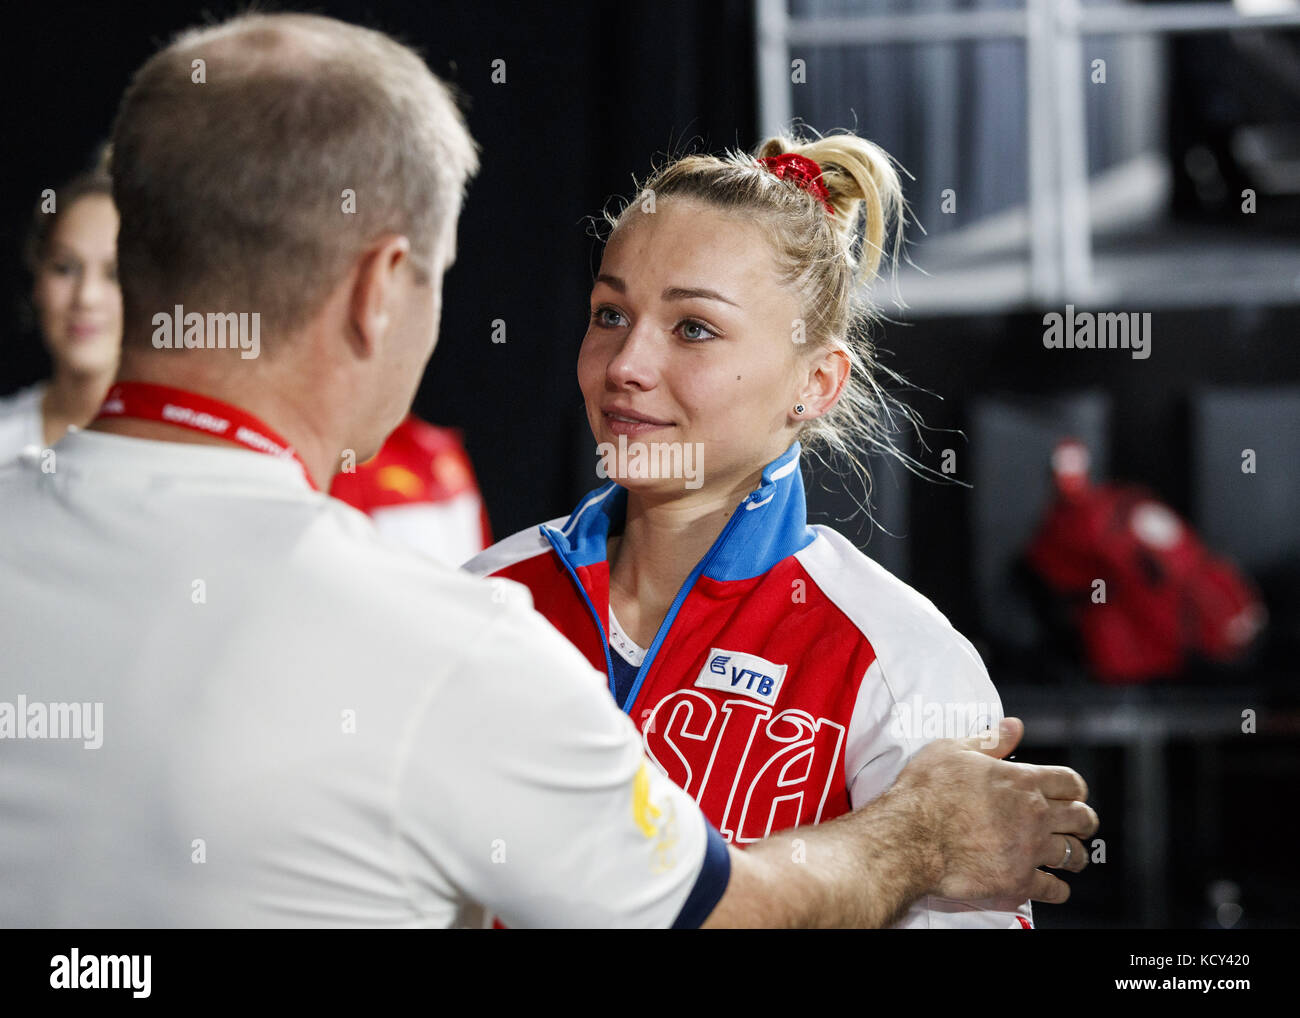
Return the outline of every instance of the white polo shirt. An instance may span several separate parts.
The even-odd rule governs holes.
[[[470,577],[385,543],[364,515],[308,487],[294,463],[238,449],[153,441],[82,430],[44,453],[28,452],[0,466],[0,926],[478,926],[485,907],[511,926],[660,926],[697,924],[712,910],[730,875],[725,846],[687,796],[645,761],[634,725],[615,707],[601,677],[529,604],[522,586]]]

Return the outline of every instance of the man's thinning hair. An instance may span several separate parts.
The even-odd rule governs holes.
[[[449,92],[415,52],[381,33],[319,16],[296,14],[249,14],[209,27],[187,30],[139,68],[122,99],[112,137],[113,196],[121,217],[118,247],[127,343],[149,336],[152,315],[184,303],[187,312],[260,312],[264,327],[281,332],[300,326],[314,313],[366,244],[387,231],[411,239],[413,266],[427,279],[434,246],[449,220],[458,216],[466,183],[478,169],[476,147]],[[344,210],[347,191],[355,193],[355,214]]]

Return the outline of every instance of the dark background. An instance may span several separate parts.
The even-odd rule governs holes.
[[[446,278],[441,336],[414,409],[434,423],[462,428],[498,536],[566,512],[595,481],[593,457],[575,373],[576,353],[586,328],[587,300],[599,253],[589,228],[607,200],[633,194],[632,175],[645,176],[656,153],[755,144],[752,24],[748,3],[524,4],[491,0],[471,3],[259,5],[262,10],[297,10],[325,14],[386,31],[421,50],[433,71],[463,92],[469,128],[481,147],[482,171],[472,184],[459,228],[458,260]],[[48,360],[18,311],[30,285],[20,261],[21,239],[41,188],[55,186],[85,164],[109,132],[117,101],[133,70],[181,27],[239,12],[243,5],[214,3],[147,2],[46,5],[6,15],[4,73],[8,81],[0,129],[6,145],[6,185],[0,198],[0,266],[8,283],[0,344],[0,393],[35,380],[48,371]],[[506,83],[491,83],[492,61],[506,60]],[[491,343],[494,319],[506,321],[507,342]]]
[[[632,175],[645,175],[656,155],[757,144],[753,7],[742,1],[531,4],[485,0],[469,4],[283,4],[262,9],[309,9],[386,31],[421,49],[433,70],[463,91],[469,127],[482,148],[482,172],[472,185],[460,224],[458,260],[446,279],[441,337],[414,409],[429,421],[462,429],[498,537],[566,512],[594,482],[594,459],[574,370],[599,248],[590,228],[606,202],[633,193]],[[1109,398],[1110,474],[1142,483],[1195,522],[1189,399],[1199,387],[1300,385],[1297,306],[1287,305],[1191,308],[1155,312],[1153,359],[1135,363],[1119,352],[1043,350],[1041,313],[923,318],[888,325],[879,338],[886,362],[926,391],[908,397],[930,426],[920,460],[937,469],[942,449],[955,447],[964,466],[974,400],[990,396],[1023,397],[1090,389]],[[233,3],[50,4],[6,13],[0,134],[6,148],[0,243],[5,298],[0,311],[0,393],[41,378],[49,364],[21,310],[29,284],[18,255],[36,196],[82,167],[108,133],[116,102],[132,70],[179,28],[240,9]],[[1190,927],[1208,922],[1204,891],[1211,879],[1230,878],[1242,885],[1247,916],[1258,925],[1295,925],[1300,903],[1286,840],[1264,837],[1278,809],[1293,811],[1297,773],[1294,743],[1239,750],[1212,778],[1228,784],[1205,834],[1206,795],[1220,786],[1198,775],[1200,745],[1170,749],[1162,764],[1171,776],[1170,924]],[[1020,690],[1090,692],[1094,687],[1059,649],[1036,656],[987,638],[975,592],[972,488],[913,481],[893,540],[877,532],[867,547],[933,601],[983,652],[1010,712],[1021,712]],[[1122,857],[1077,879],[1075,902],[1068,911],[1039,910],[1041,924],[1136,924]],[[1066,760],[1086,769],[1115,846],[1124,842],[1119,818],[1133,789],[1118,750],[1082,751],[1063,742],[1024,754],[1025,759]],[[1295,690],[1294,658],[1280,644],[1250,673],[1212,673],[1205,681],[1218,691],[1239,683],[1270,696]],[[1170,137],[1195,134],[1203,119],[1196,103],[1180,112]],[[843,512],[852,506],[843,496],[814,494],[814,504]],[[495,59],[506,60],[507,83],[490,82]],[[506,321],[507,343],[491,342],[494,319]],[[1171,685],[1156,693],[1178,699],[1183,687]],[[1274,466],[1296,475],[1296,461]],[[992,494],[1013,503],[1017,491]]]

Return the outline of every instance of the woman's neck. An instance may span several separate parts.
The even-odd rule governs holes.
[[[73,426],[82,428],[93,419],[102,403],[115,375],[115,367],[96,373],[79,373],[57,368],[42,400],[42,413],[46,446],[54,444]]]
[[[629,491],[626,518],[621,535],[608,537],[607,546],[610,574],[610,602],[622,628],[635,643],[648,647],[685,580],[720,535],[732,514],[762,478],[759,470],[736,484],[711,492],[691,492],[689,497],[661,501]]]

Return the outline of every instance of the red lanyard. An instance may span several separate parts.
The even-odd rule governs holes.
[[[112,385],[96,418],[131,418],[165,423],[220,438],[253,451],[296,462],[313,491],[317,489],[306,466],[289,443],[259,419],[235,406],[195,393],[166,386],[125,380]]]

